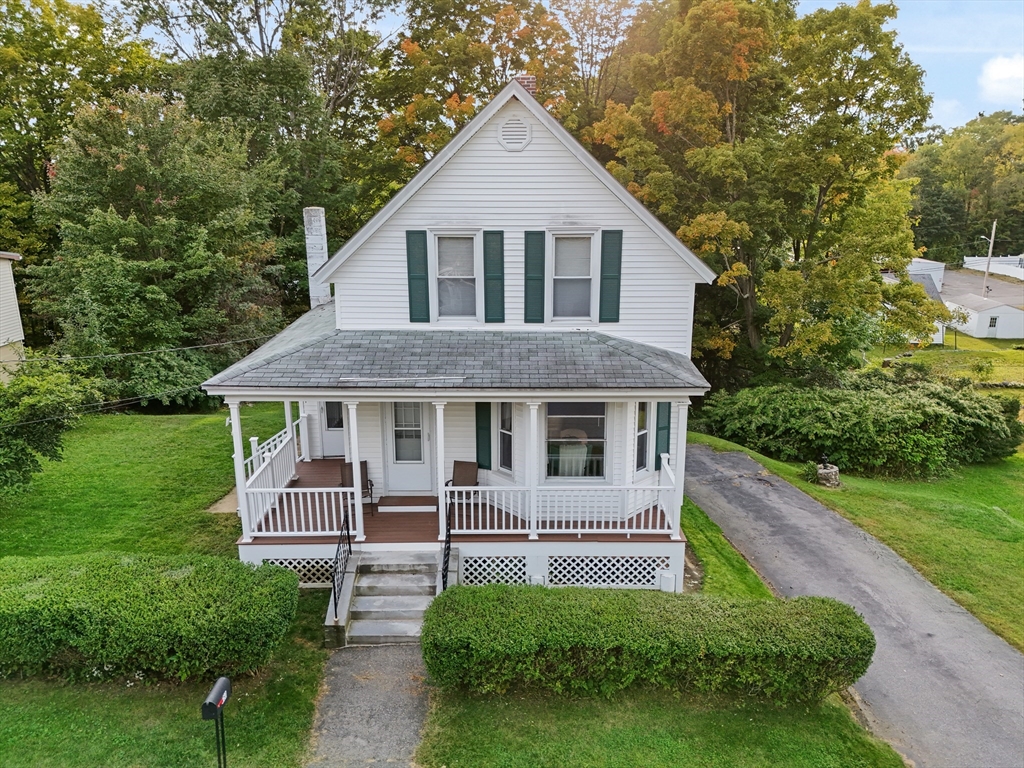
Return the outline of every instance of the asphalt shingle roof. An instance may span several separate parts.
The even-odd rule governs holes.
[[[685,355],[596,332],[579,331],[419,330],[335,330],[333,302],[310,311],[258,350],[206,382],[203,387],[350,389],[507,389],[528,390],[577,389],[706,389],[710,386]]]

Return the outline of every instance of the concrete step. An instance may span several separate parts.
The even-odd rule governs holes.
[[[350,614],[353,620],[401,620],[420,621],[433,597],[411,595],[413,596],[361,596],[353,598]]]
[[[419,641],[421,630],[421,621],[415,621],[356,620],[351,622],[347,630],[347,640],[350,645],[372,645],[402,643],[415,643]]]
[[[436,573],[438,568],[438,555],[434,552],[387,552],[383,553],[367,553],[360,556],[358,570],[359,574],[370,573]]]
[[[392,572],[374,573],[358,573],[353,591],[356,596],[415,595],[435,595],[436,589],[436,575],[429,573],[396,573]]]

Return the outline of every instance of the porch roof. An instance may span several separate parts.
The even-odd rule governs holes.
[[[594,331],[451,330],[445,329],[335,330],[332,302],[312,310],[255,352],[208,380],[203,386],[213,394],[230,394],[232,390],[272,389],[373,390],[620,390],[641,389],[706,391],[710,386],[685,355]]]

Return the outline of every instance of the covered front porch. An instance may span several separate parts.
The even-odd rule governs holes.
[[[674,458],[685,456],[686,402],[664,403],[665,435],[676,438],[668,451],[656,433],[656,404],[637,400],[520,402],[394,401],[283,401],[285,428],[265,442],[245,438],[239,403],[230,403],[242,536],[238,545],[327,544],[344,535],[368,549],[379,545],[436,543],[450,536],[453,542],[600,541],[680,541],[679,515],[682,497],[682,474],[673,467]],[[452,485],[451,478],[456,462],[471,462],[480,468],[476,485]],[[327,415],[334,428],[344,431],[339,457],[325,456]],[[343,487],[343,465],[349,463],[349,482]],[[486,425],[493,424],[493,434],[484,434]]]

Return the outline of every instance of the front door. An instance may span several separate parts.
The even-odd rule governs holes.
[[[434,485],[433,454],[431,444],[427,403],[396,403],[385,404],[387,485],[389,493],[421,494],[432,494]]]
[[[322,427],[322,452],[324,457],[342,457],[346,454],[344,420],[344,404],[340,402],[320,402],[320,420]]]

